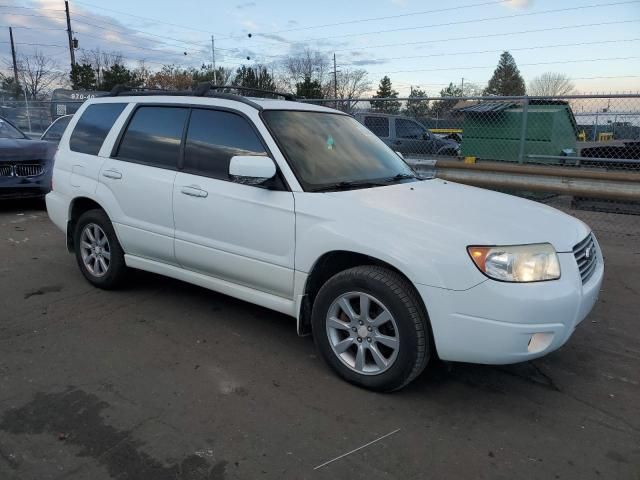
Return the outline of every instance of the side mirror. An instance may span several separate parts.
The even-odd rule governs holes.
[[[276,167],[274,162],[270,157],[264,156],[243,156],[235,156],[230,159],[229,168],[229,175],[234,182],[249,185],[258,185],[262,184],[276,175]]]
[[[400,157],[400,158],[404,160],[405,158],[401,152],[397,151],[394,152]]]
[[[428,131],[425,131],[422,135],[423,140],[430,140],[430,135]]]

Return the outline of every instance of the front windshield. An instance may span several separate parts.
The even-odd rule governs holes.
[[[7,122],[0,118],[0,138],[11,139],[24,139],[25,135],[20,131]]]
[[[263,112],[264,118],[304,189],[308,191],[318,190],[341,183],[360,184],[405,177],[414,177],[414,173],[409,166],[374,134],[351,117],[339,114],[307,111],[286,111],[273,110]]]

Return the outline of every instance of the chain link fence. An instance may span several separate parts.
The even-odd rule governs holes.
[[[421,172],[433,172],[439,177],[523,196],[561,209],[583,220],[598,232],[640,236],[640,94],[622,94],[618,95],[578,95],[555,97],[418,97],[380,99],[366,98],[350,100],[312,100],[308,102],[339,109],[352,115]]]
[[[640,236],[640,94],[617,95],[579,95],[556,97],[418,97],[379,99],[367,98],[347,100],[325,99],[304,101],[342,110],[352,115],[410,163],[421,173],[526,197],[561,209],[583,220],[598,232]],[[68,96],[45,101],[0,98],[0,116],[12,122],[33,138],[38,138],[55,119],[74,113],[84,100]],[[63,133],[52,130],[48,139],[55,141]]]

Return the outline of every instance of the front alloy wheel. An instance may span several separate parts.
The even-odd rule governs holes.
[[[427,314],[415,288],[408,280],[397,272],[378,265],[363,265],[337,273],[324,284],[315,298],[312,311],[312,331],[317,348],[324,359],[343,379],[362,387],[379,391],[392,391],[402,388],[419,375],[426,366],[430,356],[430,330]]]
[[[338,297],[332,304],[328,312],[326,322],[326,331],[333,352],[347,367],[360,374],[367,375],[374,375],[382,373],[392,366],[396,359],[399,346],[398,328],[394,318],[387,308],[376,298],[364,292],[349,292]]]

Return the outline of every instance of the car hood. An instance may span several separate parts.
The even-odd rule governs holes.
[[[23,139],[10,139],[0,138],[0,161],[9,161],[13,162],[20,161],[46,160],[52,158],[56,149],[56,145],[46,141]]]
[[[366,217],[373,218],[380,227],[387,225],[403,235],[437,235],[439,231],[446,241],[456,243],[458,248],[474,245],[512,245],[536,243],[551,243],[558,252],[571,252],[573,247],[587,236],[590,230],[588,226],[575,218],[549,206],[514,196],[437,179],[406,183],[382,187],[328,193],[332,197],[341,199],[342,209],[351,204],[349,210],[360,211]]]

